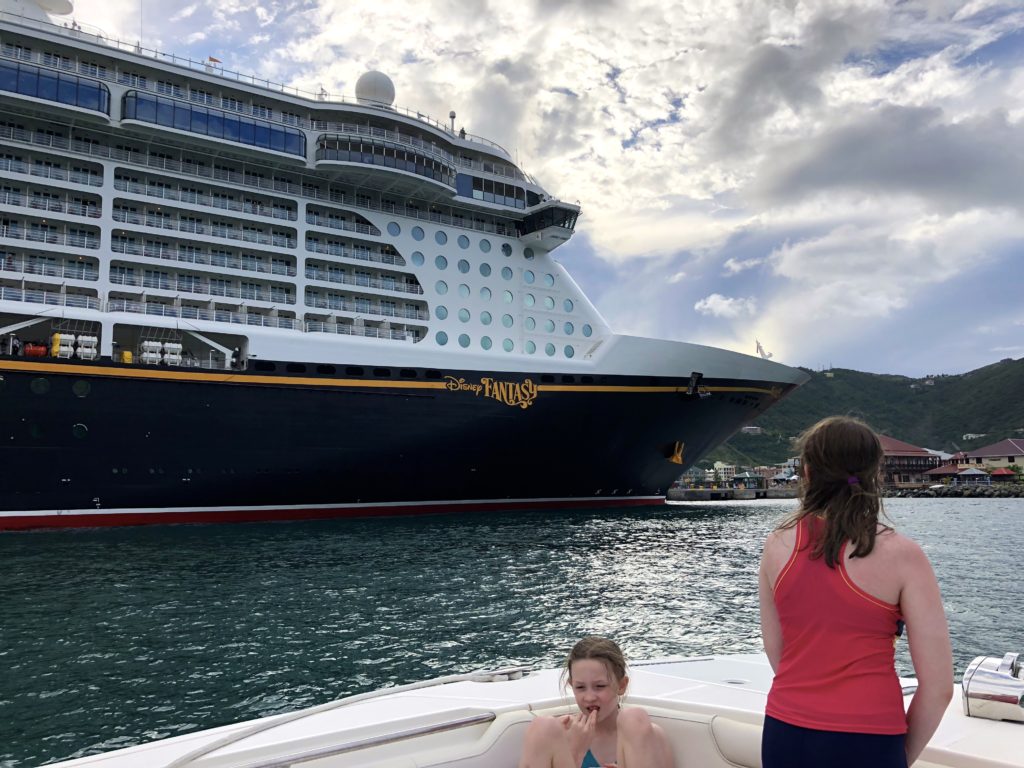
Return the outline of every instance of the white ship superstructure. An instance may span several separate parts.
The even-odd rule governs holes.
[[[373,71],[360,78],[353,101],[309,94],[224,70],[217,61],[195,62],[116,41],[75,21],[51,19],[27,2],[7,2],[0,18],[0,370],[14,399],[24,386],[24,416],[6,441],[24,457],[35,451],[83,452],[89,460],[24,483],[5,504],[0,526],[119,522],[165,519],[230,519],[348,513],[389,504],[433,510],[452,503],[581,503],[581,499],[651,499],[663,493],[674,473],[802,380],[802,374],[775,364],[707,347],[615,336],[551,252],[573,235],[580,206],[554,199],[493,142],[393,105],[394,87],[385,75]],[[568,429],[596,405],[619,451],[641,440],[672,466],[642,470],[652,459],[625,461],[622,477],[571,483],[533,482],[535,473],[565,468],[526,467],[534,487],[521,494],[485,494],[483,482],[496,483],[510,455],[547,453],[531,443],[530,429]],[[324,487],[316,475],[339,461],[367,480],[390,485],[377,468],[406,439],[418,448],[441,447],[470,463],[428,470],[473,476],[434,487],[418,476],[416,490]],[[209,437],[166,422],[200,404],[225,428],[255,414],[265,420],[253,455],[217,450],[188,462],[179,457]],[[123,444],[138,458],[138,435],[116,433],[117,411],[103,396],[120,400],[125,417],[167,416],[142,434],[163,436],[151,459],[134,468],[113,457]],[[493,461],[449,442],[486,423],[473,401],[506,409],[485,440],[500,443]],[[647,402],[630,413],[601,399],[616,392],[631,409],[643,395],[669,395],[698,410],[696,418],[656,416]],[[555,393],[562,401],[540,426],[524,416],[506,433],[509,407],[523,411]],[[376,401],[371,420],[332,421],[370,392],[394,394],[402,403]],[[299,439],[271,406],[332,431]],[[250,476],[251,494],[237,499],[210,474]],[[447,398],[431,440],[415,407]],[[270,465],[272,452],[298,451],[281,477]],[[728,418],[706,399],[731,391]],[[70,381],[70,399],[58,406],[54,384]],[[395,437],[395,417],[422,423]],[[185,486],[160,482],[160,473],[185,474]],[[365,432],[358,456],[348,441],[353,430]],[[279,494],[291,478],[303,488],[293,496]],[[49,11],[69,11],[70,2],[46,0]],[[583,459],[592,471],[612,458]],[[154,483],[146,492],[135,479],[140,472]],[[621,424],[630,424],[631,439],[615,435]],[[105,482],[86,490],[98,473]]]

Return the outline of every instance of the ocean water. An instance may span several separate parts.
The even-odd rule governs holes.
[[[554,665],[583,633],[611,635],[634,658],[760,650],[756,569],[763,537],[794,506],[793,502],[734,502],[613,511],[489,514],[405,519],[212,526],[185,526],[0,534],[0,768],[23,768],[321,703],[344,695],[446,674],[509,664]],[[960,672],[975,655],[1024,650],[1018,559],[1024,548],[1024,500],[891,499],[885,505],[896,526],[922,543],[935,567],[951,626],[956,666]],[[901,673],[912,670],[904,641],[897,652]]]

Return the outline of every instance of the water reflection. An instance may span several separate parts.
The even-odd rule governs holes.
[[[310,705],[371,688],[508,663],[558,664],[571,643],[585,633],[609,633],[635,658],[758,650],[757,564],[764,535],[793,507],[791,501],[659,508],[622,512],[533,513],[267,525],[171,527],[0,535],[0,662],[6,670],[0,688],[0,767],[15,768]],[[899,526],[922,542],[936,566],[953,630],[958,669],[977,654],[1017,650],[1024,622],[1016,613],[1016,558],[1024,543],[1024,501],[893,500],[887,507]],[[897,655],[902,671],[910,668],[904,641]]]

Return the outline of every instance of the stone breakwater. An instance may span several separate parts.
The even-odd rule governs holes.
[[[1001,483],[996,485],[968,485],[946,486],[939,488],[922,488],[893,490],[886,493],[886,497],[910,498],[1024,498],[1024,483]]]

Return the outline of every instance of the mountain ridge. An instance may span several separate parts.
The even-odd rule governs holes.
[[[792,439],[823,417],[839,414],[855,416],[864,420],[880,433],[917,446],[948,452],[971,450],[1008,438],[1024,438],[1024,358],[1016,360],[1008,358],[963,374],[916,377],[869,373],[837,368],[821,371],[802,369],[811,376],[809,381],[752,423],[764,430],[760,436],[738,433],[705,457],[703,463],[716,460],[745,465],[778,464],[797,453]],[[981,437],[964,439],[970,433]]]

